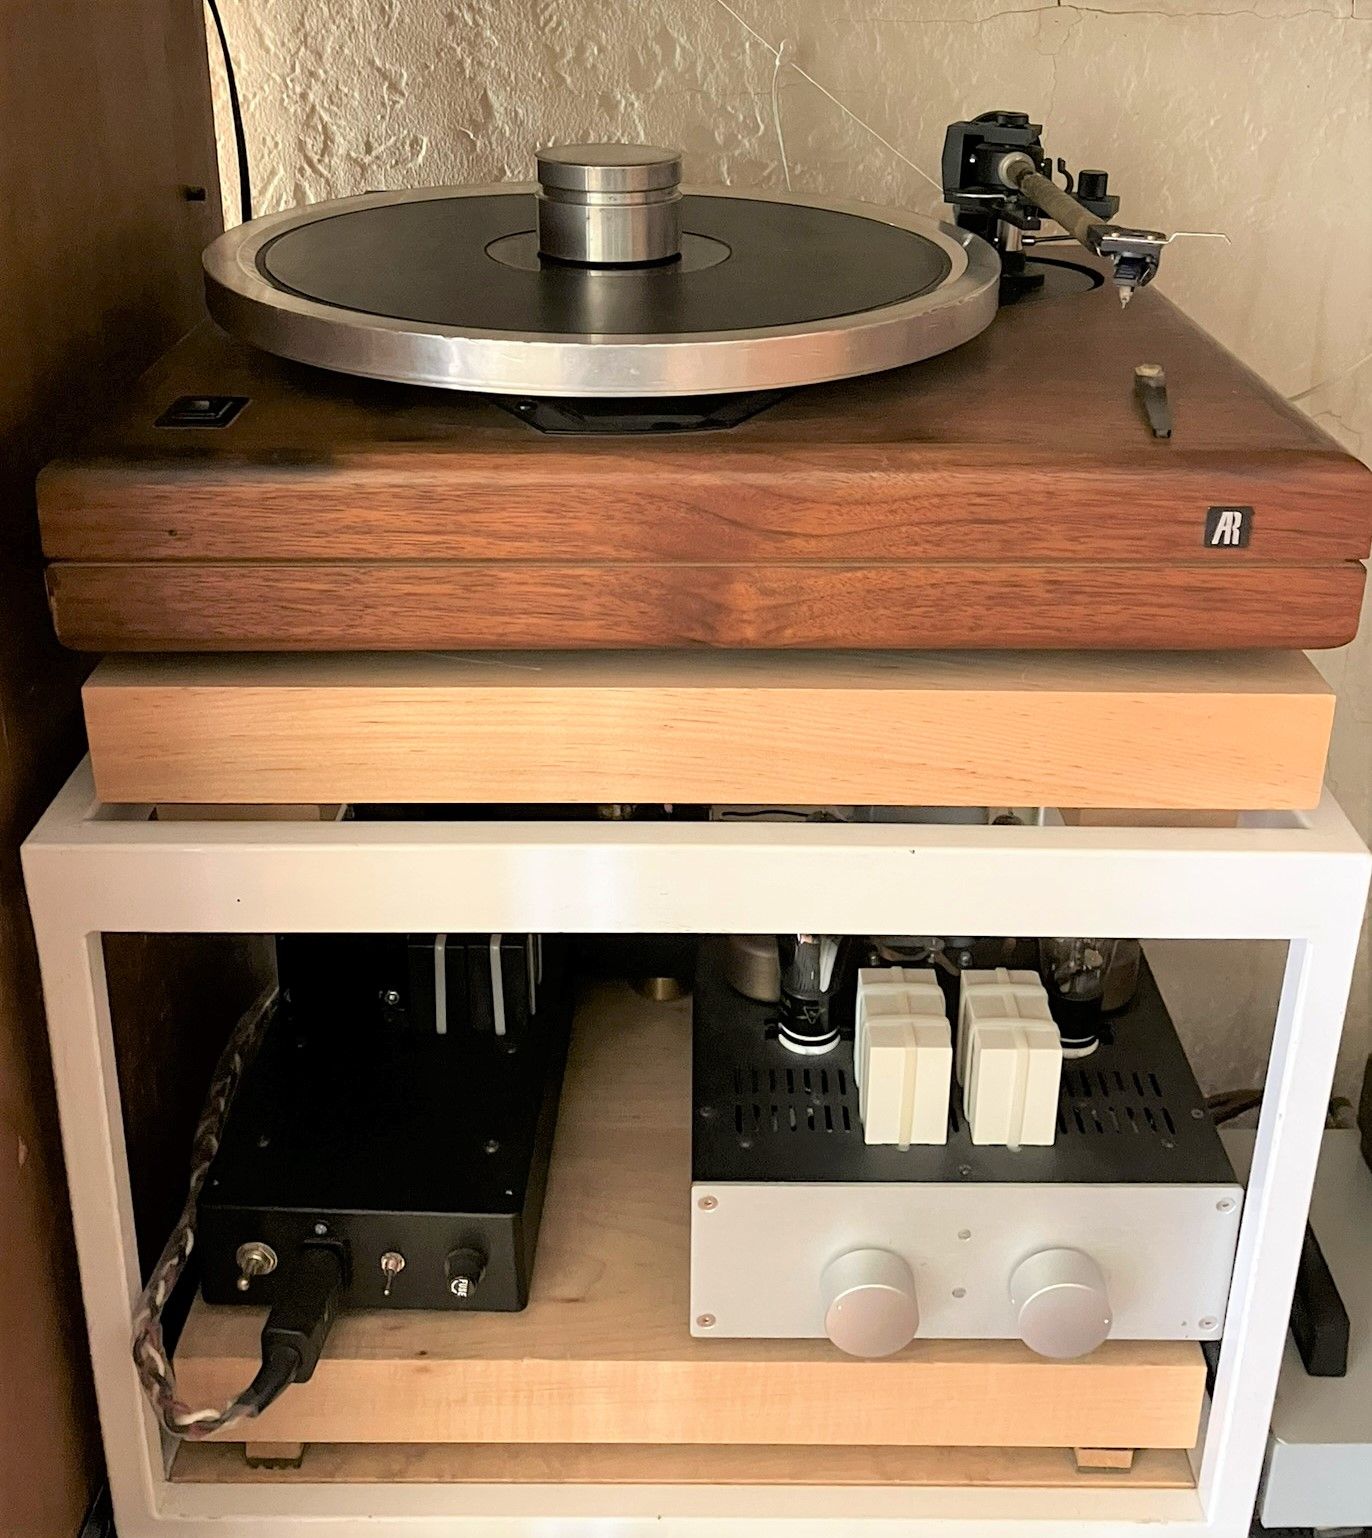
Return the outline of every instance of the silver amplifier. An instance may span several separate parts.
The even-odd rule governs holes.
[[[1022,1339],[1047,1356],[1077,1357],[1107,1338],[1148,1340],[1215,1339],[1222,1333],[1243,1195],[1152,977],[1145,967],[1136,999],[1090,1058],[1064,1065],[1055,1144],[1045,1148],[973,1146],[954,1099],[946,1145],[869,1147],[862,1136],[849,1040],[822,1058],[796,1057],[777,1040],[769,1006],[738,996],[723,978],[717,951],[702,947],[695,997],[691,1330],[697,1337],[825,1337],[858,1355],[884,1355],[914,1338]]]

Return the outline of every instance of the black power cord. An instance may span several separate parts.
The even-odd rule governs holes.
[[[250,168],[244,123],[233,58],[220,12],[218,0],[206,0],[216,29],[224,65],[237,157],[241,215],[244,223],[253,219],[253,204]]]
[[[307,1382],[313,1374],[334,1319],[345,1280],[345,1258],[342,1250],[330,1245],[308,1245],[287,1266],[275,1290],[274,1300],[261,1335],[261,1367],[248,1388],[239,1396],[238,1405],[249,1415],[261,1414],[290,1384]]]

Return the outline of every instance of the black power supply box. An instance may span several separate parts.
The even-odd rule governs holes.
[[[199,1203],[197,1245],[203,1294],[210,1303],[273,1304],[277,1287],[304,1250],[324,1244],[343,1258],[342,1308],[517,1310],[526,1306],[572,1012],[571,989],[558,942],[525,936],[381,937],[373,951],[362,938],[281,942],[283,997],[235,1098]],[[426,957],[429,988],[421,1009],[407,1010],[413,991],[404,982],[418,954]],[[435,954],[441,1010],[434,1011]],[[445,969],[454,984],[443,1000]]]

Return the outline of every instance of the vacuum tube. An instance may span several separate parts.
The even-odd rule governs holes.
[[[781,1003],[778,1039],[791,1051],[805,1055],[819,1055],[832,1050],[839,1040],[838,1024],[831,1017],[831,1000],[836,978],[839,940],[832,936],[802,934],[778,936]]]
[[[1103,1016],[1117,1012],[1131,1001],[1136,989],[1141,951],[1138,940],[1095,938],[1047,938],[1040,940],[1040,968],[1053,1004],[1053,1013],[1059,1027],[1065,1057],[1085,1057],[1099,1046]]]

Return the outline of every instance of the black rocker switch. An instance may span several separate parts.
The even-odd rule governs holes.
[[[248,403],[248,397],[215,395],[179,396],[156,420],[155,425],[160,428],[222,428],[228,426]]]

